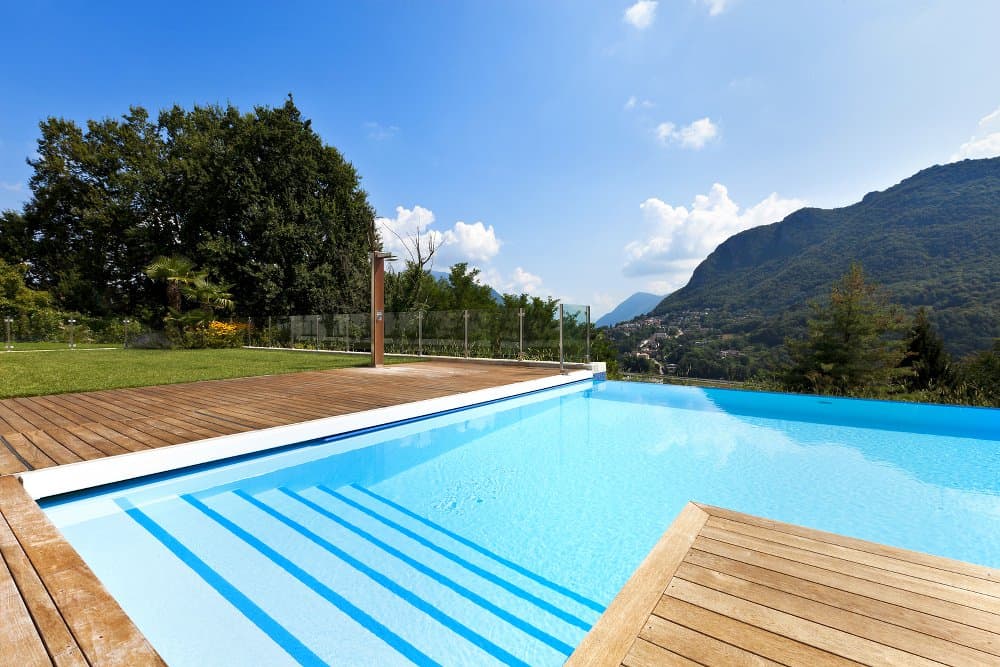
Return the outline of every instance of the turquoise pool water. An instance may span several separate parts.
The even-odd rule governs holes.
[[[608,382],[589,382],[156,480],[42,503],[48,514],[171,665],[324,664],[560,665],[689,499],[840,533],[992,566],[1000,566],[1000,411]]]

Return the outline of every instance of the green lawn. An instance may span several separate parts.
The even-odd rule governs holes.
[[[141,350],[125,349],[103,350],[62,350],[0,354],[0,398],[155,385],[213,379],[219,379],[368,365],[369,356],[314,353],[236,349],[175,350]],[[417,361],[417,358],[386,358],[387,364]]]

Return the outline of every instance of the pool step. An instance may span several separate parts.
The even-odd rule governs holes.
[[[147,519],[187,549],[202,577],[253,621],[265,635],[283,647],[301,663],[334,661],[340,664],[560,664],[598,616],[599,605],[377,495],[358,487],[328,488],[321,486],[298,490],[276,489],[251,494],[239,491],[182,499],[148,509]]]

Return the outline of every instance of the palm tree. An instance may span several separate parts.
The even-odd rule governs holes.
[[[199,308],[206,314],[209,321],[213,319],[215,309],[230,310],[235,306],[230,291],[233,285],[222,285],[209,281],[204,273],[196,274],[195,279],[182,287],[181,291],[185,297],[199,304]]]
[[[194,263],[183,256],[176,255],[170,257],[160,256],[145,268],[145,273],[152,281],[166,281],[168,309],[179,312],[181,308],[182,289],[190,286],[199,280],[204,278],[203,274],[196,271]]]

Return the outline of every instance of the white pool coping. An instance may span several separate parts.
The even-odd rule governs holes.
[[[200,440],[153,449],[25,472],[18,475],[28,495],[35,500],[199,465],[266,451],[324,437],[342,434],[468,407],[594,378],[592,370],[575,370],[564,374],[386,407]]]

